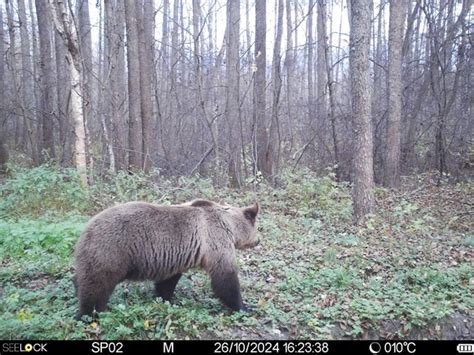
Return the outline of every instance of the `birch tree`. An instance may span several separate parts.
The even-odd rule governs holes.
[[[3,132],[6,127],[7,117],[6,113],[7,111],[5,106],[6,102],[5,67],[4,53],[5,53],[4,39],[3,18],[3,11],[0,5],[0,126]]]
[[[83,90],[81,73],[82,71],[82,60],[79,48],[78,36],[75,27],[71,21],[71,17],[66,8],[66,4],[61,0],[48,0],[49,12],[54,22],[55,27],[64,42],[67,49],[66,55],[71,83],[70,103],[71,117],[74,122],[75,138],[75,150],[74,154],[75,160],[75,164],[80,176],[81,183],[84,187],[87,183],[86,144],[85,124],[83,108]]]

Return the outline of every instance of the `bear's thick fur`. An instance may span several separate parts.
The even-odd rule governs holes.
[[[92,315],[94,308],[98,313],[106,308],[109,297],[117,284],[124,280],[154,280],[156,295],[166,300],[170,299],[182,274],[191,268],[202,267],[209,273],[214,294],[226,305],[233,310],[240,310],[244,308],[241,296],[237,269],[235,263],[235,250],[249,248],[258,244],[255,221],[259,208],[258,204],[243,208],[222,205],[206,200],[196,200],[187,204],[170,206],[161,206],[143,202],[131,202],[106,209],[91,219],[85,228],[75,248],[75,276],[74,281],[79,301],[79,309],[75,319],[79,319],[84,315]]]

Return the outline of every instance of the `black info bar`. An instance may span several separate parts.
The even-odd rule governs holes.
[[[110,354],[355,354],[359,355],[367,354],[372,355],[381,354],[474,354],[474,341],[400,340],[381,341],[377,340],[283,340],[196,340],[138,341],[122,340],[114,341],[92,340],[83,341],[37,340],[23,341],[7,340],[0,341],[0,355],[32,353],[31,354]]]

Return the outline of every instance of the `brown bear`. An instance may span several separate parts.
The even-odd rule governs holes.
[[[75,248],[75,274],[74,281],[79,301],[79,308],[75,319],[79,319],[84,315],[91,315],[94,309],[98,312],[105,310],[109,297],[117,284],[124,280],[154,280],[156,295],[165,300],[170,299],[182,274],[192,267],[203,267],[210,276],[214,294],[229,308],[236,311],[245,309],[241,296],[237,269],[235,261],[236,249],[244,249],[256,246],[259,242],[256,232],[256,218],[259,208],[258,204],[243,208],[222,205],[206,200],[197,200],[181,205],[163,206],[142,202],[131,202],[109,208],[92,218],[86,226]]]

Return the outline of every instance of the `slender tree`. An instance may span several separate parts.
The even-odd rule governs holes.
[[[25,1],[23,0],[18,0],[18,14],[20,26],[21,49],[22,67],[22,76],[21,80],[22,84],[22,91],[24,108],[23,113],[25,129],[28,139],[28,144],[31,149],[31,154],[33,162],[36,166],[38,162],[37,146],[34,140],[33,124],[36,120],[36,116],[34,92],[34,82],[32,62],[31,53],[30,38],[28,30],[28,23],[26,14]]]
[[[101,2],[99,6],[99,16],[105,20],[99,22],[99,46],[98,51],[99,65],[97,79],[97,92],[104,98],[93,105],[98,109],[95,116],[99,119],[102,129],[102,133],[104,138],[105,164],[113,174],[116,170],[116,162],[114,144],[112,136],[114,131],[111,114],[112,108],[112,91],[110,57],[110,50],[109,46],[111,45],[110,36],[106,36],[105,30],[113,31],[114,29],[107,17],[106,10],[110,15],[110,2],[104,2],[103,7]]]
[[[168,59],[169,53],[169,33],[168,29],[169,5],[169,0],[163,0],[163,7],[162,28],[161,49],[160,47],[161,55],[161,77],[162,79],[166,78],[168,73],[169,67],[169,57]],[[166,83],[166,80],[162,80],[162,84]]]
[[[389,57],[388,80],[388,111],[387,134],[387,156],[385,161],[386,165],[384,182],[387,187],[397,188],[400,186],[400,178],[401,126],[402,92],[402,80],[401,73],[404,17],[406,6],[405,0],[390,0],[389,39]]]
[[[95,98],[93,93],[95,73],[93,69],[92,50],[91,27],[89,9],[89,0],[77,0],[76,4],[77,8],[76,12],[77,14],[79,29],[78,37],[80,54],[82,59],[82,67],[81,74],[83,82],[82,85],[84,89],[82,93],[83,96],[82,101],[85,124],[86,143],[86,157],[90,166],[93,167],[94,163],[94,157],[88,150],[92,145],[92,138],[91,134],[95,123]],[[98,46],[101,46],[100,41]]]
[[[5,106],[6,102],[6,96],[5,73],[5,66],[4,55],[5,51],[4,40],[3,17],[3,11],[0,5],[0,127],[2,128],[2,132],[4,132],[4,128],[6,127],[7,117],[6,113],[7,111]]]
[[[307,52],[307,70],[308,92],[308,107],[309,121],[314,128],[314,120],[315,116],[314,107],[315,103],[314,96],[314,87],[313,64],[313,50],[314,46],[313,39],[313,18],[314,0],[309,0],[308,6],[307,27],[307,38],[306,42]]]
[[[329,110],[327,114],[329,118],[331,129],[331,135],[333,147],[334,157],[333,163],[335,167],[336,177],[340,178],[339,155],[338,138],[336,124],[336,114],[335,81],[333,77],[333,67],[331,61],[330,45],[328,42],[327,27],[326,29],[327,12],[326,5],[320,1],[318,9],[318,16],[320,13],[321,21],[321,35],[322,47],[324,59],[323,62],[325,66],[325,75],[322,77],[327,80],[327,94],[329,101]],[[323,91],[323,106],[322,113],[326,112],[327,105]],[[337,74],[336,79],[337,81]]]
[[[327,119],[327,97],[326,90],[328,82],[327,77],[326,52],[327,43],[326,22],[326,0],[317,0],[317,118],[320,126],[323,126]]]
[[[34,0],[28,0],[28,4],[29,12],[31,20],[31,24],[32,54],[32,75],[34,79],[33,94],[34,92],[34,106],[36,122],[33,123],[33,129],[35,133],[36,147],[37,145],[38,164],[40,161],[40,144],[42,140],[41,118],[40,111],[41,104],[40,99],[40,89],[39,82],[40,84],[39,74],[40,70],[38,61],[40,57],[39,50],[38,36],[39,30],[37,24],[37,17],[33,14],[35,13],[34,6]]]
[[[14,17],[14,11],[12,2],[10,0],[6,0],[5,4],[6,6],[8,30],[10,43],[9,44],[9,48],[7,56],[9,66],[11,69],[11,73],[13,94],[11,98],[11,109],[14,119],[14,127],[15,131],[14,138],[14,147],[20,149],[24,150],[24,140],[22,140],[22,134],[25,116],[25,108],[22,94],[18,95],[20,91],[20,69],[21,71],[19,56],[20,54],[17,49],[17,26]]]
[[[75,27],[72,22],[63,0],[48,0],[49,10],[48,12],[53,20],[57,31],[63,40],[67,49],[67,59],[71,84],[70,103],[71,115],[74,122],[75,138],[75,164],[80,176],[81,183],[84,187],[87,183],[86,141],[84,113],[83,110],[83,86],[81,74],[82,68],[82,58],[79,46],[78,36]]]
[[[151,144],[152,140],[153,103],[152,98],[153,86],[152,88],[154,53],[153,20],[154,10],[152,0],[144,0],[144,2],[140,1],[136,1],[136,7],[137,17],[140,19],[137,23],[139,44],[138,42],[140,74],[140,93],[142,134],[142,142],[143,160],[142,165],[145,172],[148,172],[152,164],[151,156],[152,150]]]
[[[289,151],[291,152],[293,145],[293,137],[292,116],[293,114],[292,97],[294,95],[293,86],[294,71],[295,53],[296,52],[293,47],[293,38],[292,33],[293,29],[291,13],[292,13],[291,2],[290,0],[285,0],[286,20],[286,45],[285,62],[286,84],[286,90],[287,122],[288,132],[290,139],[290,144]]]
[[[267,123],[266,114],[266,23],[266,0],[255,1],[255,54],[254,95],[254,108],[253,112],[254,118],[254,124],[256,128],[256,133],[254,137],[254,152],[256,159],[256,164],[257,170],[261,172],[265,178],[270,178],[272,174],[272,162],[269,150],[269,140],[266,123]]]
[[[41,106],[39,115],[41,120],[42,138],[39,151],[41,153],[40,160],[44,161],[49,158],[54,160],[55,156],[54,135],[54,127],[53,123],[54,117],[54,74],[52,56],[51,19],[47,7],[47,2],[43,0],[35,0],[37,20],[39,31],[40,63],[40,88],[41,96],[40,100]]]
[[[227,4],[226,8],[227,12],[226,49],[227,53],[226,70],[226,99],[227,135],[228,143],[227,147],[228,151],[228,170],[231,186],[236,187],[240,185],[240,148],[238,141],[237,129],[240,118],[240,79],[239,50],[240,42],[239,38],[240,32],[240,0],[227,0]]]
[[[276,26],[276,31],[272,62],[272,113],[270,125],[270,138],[267,150],[272,162],[273,169],[271,177],[273,180],[278,171],[281,147],[281,140],[279,116],[279,112],[280,98],[282,86],[281,69],[281,45],[283,30],[283,22],[284,4],[283,0],[278,0],[278,8]]]
[[[128,132],[129,151],[128,168],[131,170],[139,170],[142,166],[142,138],[141,115],[140,66],[139,59],[138,30],[136,10],[136,4],[134,0],[125,0],[125,16],[126,22],[127,44],[128,81],[128,101],[129,109]]]
[[[353,167],[354,171],[353,201],[354,203],[354,214],[356,222],[361,222],[367,214],[373,212],[374,206],[374,202],[373,189],[374,185],[373,174],[373,136],[372,122],[370,116],[370,99],[369,66],[370,26],[371,0],[351,0],[350,16],[351,16],[350,50],[351,93],[352,103],[352,116],[354,139]]]
[[[108,0],[104,1],[105,21],[104,25],[105,33],[105,77],[106,103],[104,113],[107,124],[111,129],[110,139],[113,152],[109,152],[109,157],[115,157],[115,164],[110,166],[111,171],[115,169],[120,170],[125,169],[127,165],[126,160],[127,144],[128,136],[126,124],[126,104],[127,90],[125,76],[126,71],[125,58],[124,43],[123,39],[125,34],[124,17],[124,3],[120,1]]]
[[[70,128],[71,124],[69,112],[69,98],[71,90],[71,83],[69,73],[68,64],[66,60],[66,48],[63,40],[57,30],[55,32],[55,52],[56,74],[56,108],[59,127],[60,159],[60,163],[64,165],[69,165],[72,161],[72,154],[70,142],[75,139],[71,135]]]

